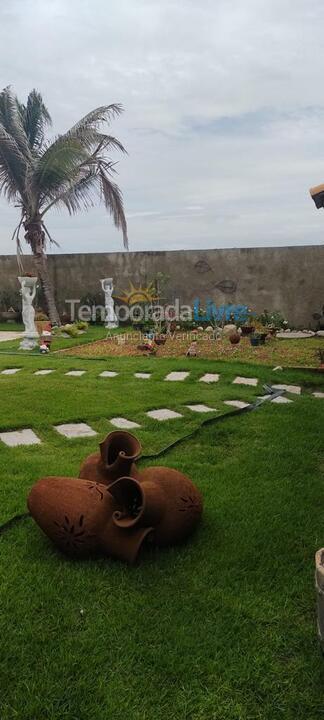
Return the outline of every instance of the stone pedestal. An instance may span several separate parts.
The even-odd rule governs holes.
[[[105,327],[109,329],[118,328],[118,319],[115,312],[114,307],[114,301],[112,297],[113,289],[113,279],[111,278],[100,279],[102,289],[105,295],[105,309],[106,313],[105,322]]]
[[[38,278],[36,277],[23,276],[18,278],[21,286],[22,304],[22,317],[25,328],[19,348],[23,350],[33,350],[38,344],[39,335],[35,325],[35,310],[33,306],[33,302],[35,298]]]

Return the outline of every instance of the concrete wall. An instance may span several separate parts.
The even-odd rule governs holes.
[[[110,276],[114,278],[115,290],[119,295],[132,283],[136,286],[149,284],[160,271],[170,277],[166,290],[166,299],[171,302],[178,297],[181,303],[191,304],[196,297],[200,297],[202,303],[209,297],[218,305],[230,303],[247,304],[260,313],[264,308],[281,310],[291,324],[301,327],[306,327],[313,323],[312,314],[319,311],[324,303],[324,247],[319,246],[207,250],[195,250],[151,252],[68,254],[50,255],[48,259],[51,274],[55,287],[59,306],[63,310],[65,299],[80,298],[88,293],[100,294],[99,278]],[[0,290],[18,290],[16,256],[0,256]],[[26,258],[25,271],[32,271],[32,258]]]

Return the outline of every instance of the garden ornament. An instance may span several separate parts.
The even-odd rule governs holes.
[[[141,472],[139,480],[129,477],[121,477],[108,486],[80,478],[56,477],[44,477],[33,486],[28,498],[28,508],[33,518],[48,537],[64,552],[69,555],[83,557],[100,550],[111,557],[131,563],[135,561],[145,539],[152,545],[163,547],[186,540],[196,527],[200,519],[202,511],[202,502],[200,494],[189,478],[174,469],[162,467],[150,467]]]
[[[100,449],[100,453],[94,453],[87,457],[82,464],[80,470],[79,477],[83,478],[106,485],[123,476],[129,476],[137,478],[138,474],[135,463],[141,453],[141,445],[137,438],[129,432],[123,431],[112,431],[99,445]]]

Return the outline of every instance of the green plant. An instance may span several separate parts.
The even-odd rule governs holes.
[[[273,328],[278,329],[284,328],[288,326],[288,321],[284,317],[281,311],[275,310],[271,312],[265,309],[258,317],[257,315],[257,320],[265,327]]]
[[[127,228],[121,192],[114,180],[115,164],[108,154],[113,150],[126,151],[120,141],[102,130],[102,126],[121,114],[123,108],[118,104],[106,105],[93,110],[80,120],[67,132],[57,136],[51,143],[44,135],[51,122],[51,117],[40,94],[33,89],[28,96],[26,105],[21,102],[7,86],[0,94],[0,191],[8,201],[20,209],[20,220],[12,236],[16,241],[21,266],[21,254],[20,229],[24,228],[26,242],[30,245],[37,274],[43,288],[50,319],[53,324],[59,323],[59,316],[48,271],[45,247],[46,241],[54,242],[47,229],[44,219],[47,212],[53,208],[65,207],[71,215],[93,206],[95,197],[102,200],[113,218],[115,226],[122,231],[124,246],[128,247]]]
[[[79,321],[75,323],[77,329],[80,330],[85,330],[85,332],[88,328],[88,323],[85,321]]]
[[[67,334],[68,335],[73,338],[77,337],[79,333],[76,325],[74,324],[67,324],[61,328],[63,333]]]

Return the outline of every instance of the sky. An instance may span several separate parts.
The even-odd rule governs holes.
[[[92,108],[116,101],[124,106],[123,116],[113,121],[110,131],[126,145],[128,156],[118,156],[118,182],[123,192],[128,225],[130,251],[322,244],[324,237],[324,211],[316,210],[307,189],[324,181],[324,0],[186,0],[15,0],[0,3],[0,66],[1,88],[10,84],[23,102],[33,87],[40,91],[52,116],[54,133],[64,132]],[[122,250],[122,239],[103,207],[97,207],[72,218],[64,211],[47,213],[48,228],[60,246],[52,252],[102,252]],[[0,199],[0,254],[16,253],[10,236],[18,220],[18,210]]]

